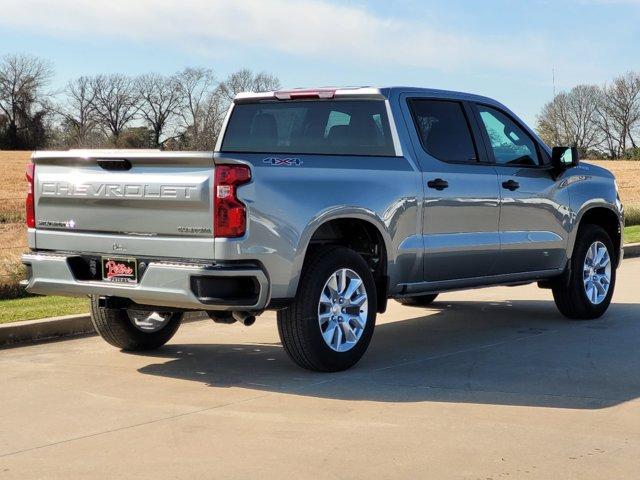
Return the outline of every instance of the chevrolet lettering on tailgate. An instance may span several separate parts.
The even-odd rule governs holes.
[[[163,184],[138,184],[116,183],[87,183],[79,184],[63,181],[57,181],[53,182],[43,182],[41,185],[41,196],[69,197],[120,198],[152,198],[191,199],[196,197],[199,187],[195,185]]]

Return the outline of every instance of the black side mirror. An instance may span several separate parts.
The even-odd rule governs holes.
[[[565,170],[569,168],[577,166],[579,163],[579,155],[577,147],[553,147],[551,160],[552,164],[556,169],[561,170]]]

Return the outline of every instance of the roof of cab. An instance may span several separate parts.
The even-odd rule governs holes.
[[[404,86],[378,87],[366,86],[348,86],[340,87],[297,88],[263,92],[242,92],[236,95],[234,103],[249,103],[268,100],[292,100],[306,98],[313,98],[313,95],[318,95],[314,98],[338,98],[342,99],[355,98],[386,99],[397,93],[413,93],[431,96],[437,98],[445,98],[478,101],[495,104],[500,104],[491,98],[469,93],[428,88]]]

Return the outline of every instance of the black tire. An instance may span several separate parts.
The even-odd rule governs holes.
[[[306,261],[301,276],[296,297],[289,307],[277,313],[278,330],[283,347],[291,359],[301,367],[309,370],[329,372],[346,370],[358,362],[365,352],[370,342],[374,330],[377,307],[376,289],[373,276],[368,266],[362,257],[352,250],[339,246],[321,247]],[[359,340],[350,350],[339,352],[332,349],[324,342],[318,320],[318,305],[326,280],[336,271],[342,268],[351,269],[361,278],[367,295],[368,306],[366,323]]]
[[[162,346],[172,338],[180,325],[183,316],[183,312],[175,312],[171,313],[169,320],[160,330],[153,332],[144,332],[135,327],[128,315],[127,310],[123,309],[104,308],[98,307],[98,297],[92,295],[91,302],[91,319],[97,333],[110,344],[125,351],[143,351],[156,349]]]
[[[431,294],[427,295],[414,296],[410,297],[396,298],[396,301],[402,304],[402,305],[409,306],[424,307],[429,305],[437,298],[438,294]]]
[[[583,320],[599,318],[604,314],[611,302],[616,282],[616,271],[614,263],[615,255],[613,244],[607,232],[602,228],[596,225],[587,224],[580,228],[571,260],[571,271],[568,283],[559,282],[552,287],[553,296],[557,307],[562,314],[571,319]],[[590,301],[585,290],[583,277],[584,273],[583,268],[588,249],[596,241],[602,242],[607,248],[611,264],[611,280],[607,294],[601,303],[595,304]]]

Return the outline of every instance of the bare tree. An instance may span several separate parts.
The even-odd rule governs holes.
[[[537,129],[543,139],[551,145],[568,145],[575,146],[584,154],[591,149],[599,146],[602,141],[601,131],[596,122],[598,112],[599,90],[597,86],[591,85],[579,85],[566,92],[560,93],[550,102],[544,106],[538,118],[538,125]]]
[[[201,143],[206,140],[203,135],[204,124],[206,121],[209,101],[215,84],[215,78],[212,70],[201,68],[187,68],[177,75],[176,79],[178,83],[180,96],[180,116],[185,138],[186,147],[191,148],[202,148]]]
[[[627,72],[627,73],[615,79],[613,84],[617,99],[614,103],[615,107],[618,112],[618,116],[621,120],[620,123],[623,127],[625,135],[624,151],[627,145],[626,140],[627,138],[634,149],[638,147],[638,142],[634,134],[640,125],[640,74],[633,72]]]
[[[48,100],[51,94],[44,90],[52,79],[54,71],[52,65],[47,61],[31,55],[5,55],[0,61],[0,110],[6,118],[6,143],[9,148],[26,148],[38,146],[44,141],[44,120],[50,108]]]
[[[609,99],[606,91],[606,87],[602,86],[599,91],[597,106],[597,113],[595,122],[602,136],[602,143],[601,147],[609,158],[615,159],[620,157],[621,146],[619,142],[619,136],[617,132],[616,122],[612,114],[612,110],[609,104]]]
[[[96,93],[93,87],[93,83],[91,78],[86,76],[82,76],[67,83],[64,92],[64,96],[65,100],[62,106],[57,109],[63,120],[63,126],[66,134],[64,143],[69,147],[82,147],[95,146],[96,129],[98,125],[98,119],[95,102]]]
[[[224,118],[229,107],[229,103],[220,96],[217,90],[209,94],[204,105],[203,113],[201,117],[201,124],[200,128],[202,133],[197,148],[203,150],[212,150],[214,149],[223,124]]]
[[[113,142],[117,147],[120,136],[129,123],[135,118],[138,112],[140,99],[135,82],[132,78],[121,74],[113,74],[109,75],[99,75],[92,78],[91,84],[94,95],[93,103],[100,126],[112,135]]]
[[[640,125],[640,74],[629,72],[624,75],[618,77],[609,85],[602,87],[601,101],[599,106],[600,124],[604,127],[611,138],[611,142],[616,144],[616,157],[624,155],[630,143],[631,147],[635,149],[638,145],[635,135]]]
[[[161,146],[163,142],[168,139],[161,140],[171,120],[179,113],[181,104],[182,96],[181,84],[175,76],[168,77],[153,73],[141,76],[138,80],[138,88],[140,99],[140,114],[146,121],[153,132],[153,141],[156,146]]]
[[[565,135],[561,127],[560,116],[558,111],[560,102],[559,98],[561,94],[555,96],[553,100],[545,104],[537,117],[537,122],[536,131],[547,144],[552,146],[564,144]]]
[[[279,79],[273,75],[265,72],[255,73],[248,69],[242,69],[233,73],[223,82],[218,87],[219,93],[227,102],[231,102],[238,93],[245,91],[261,92],[275,90],[282,88]]]
[[[197,97],[197,102],[187,103],[187,105],[197,105],[197,110],[192,108],[187,110],[190,114],[192,121],[189,125],[186,132],[190,148],[209,150],[215,147],[225,116],[232,101],[237,94],[244,91],[268,91],[280,88],[280,81],[274,76],[264,72],[256,74],[248,69],[242,69],[230,75],[225,81],[221,82],[212,91],[213,82],[209,83],[203,95]],[[193,75],[199,70],[186,70],[192,74],[187,77],[193,81],[197,77]]]

